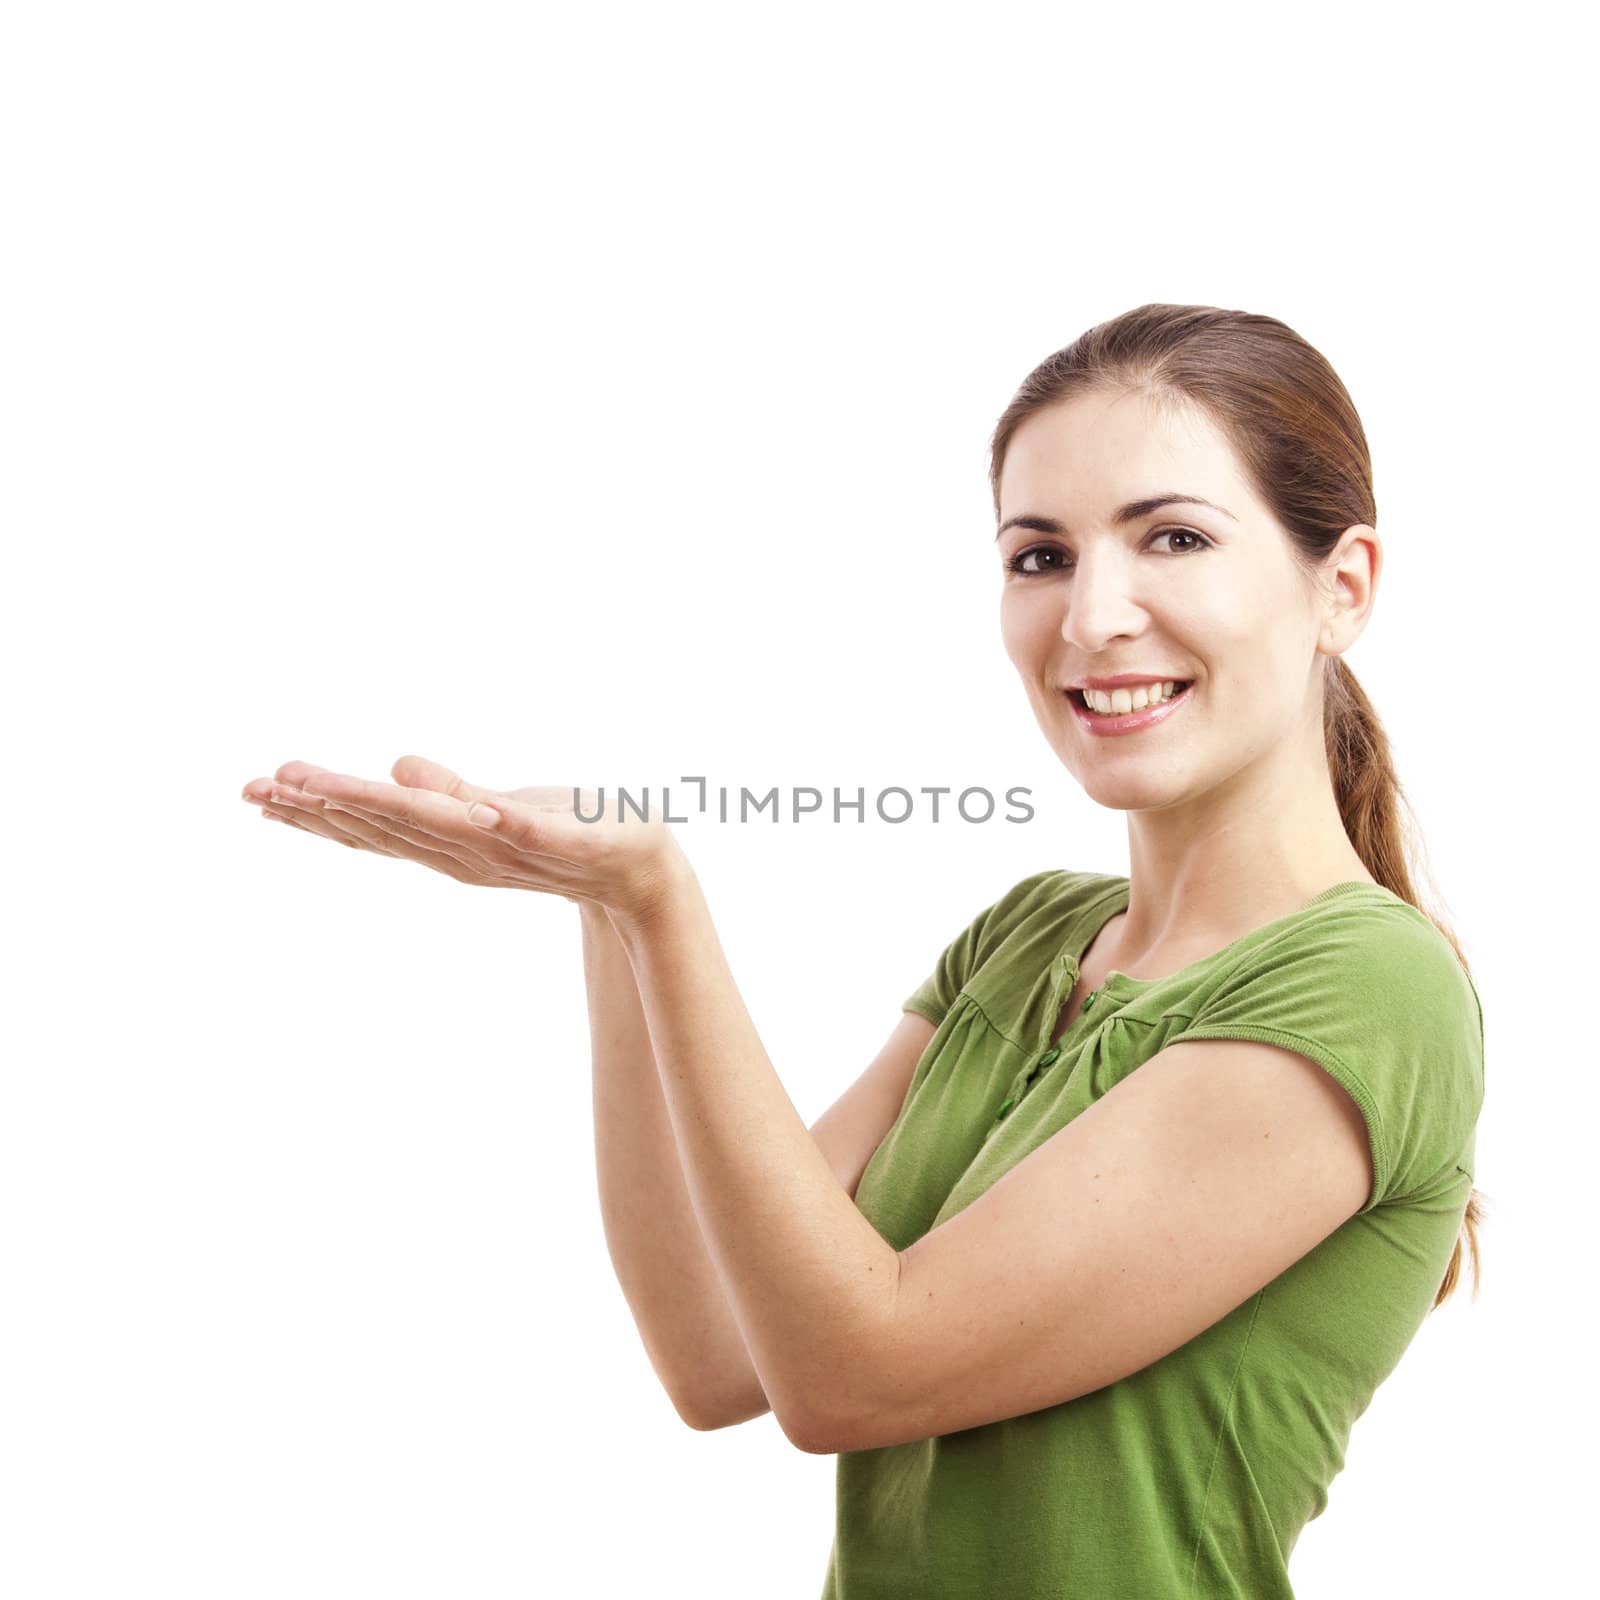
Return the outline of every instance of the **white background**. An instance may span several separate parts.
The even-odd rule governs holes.
[[[618,783],[1033,788],[1033,823],[684,827],[741,990],[797,1110],[810,1123],[871,1058],[943,945],[1007,885],[1046,866],[1126,871],[1124,818],[1090,804],[1045,746],[1000,644],[986,434],[1025,372],[1091,324],[1148,300],[1228,305],[1282,317],[1328,356],[1355,397],[1372,445],[1386,562],[1375,618],[1348,658],[1379,708],[1488,1016],[1488,1096],[1478,1140],[1485,1278],[1431,1317],[1352,1435],[1346,1466],[1290,1563],[1301,1599],[1572,1592],[1594,1502],[1591,1324],[1580,1312],[1592,1219],[1591,800],[1593,326],[1584,77],[1570,10],[1135,8],[1118,21],[1078,8],[307,5],[13,6],[0,37],[6,662],[11,954],[1,1162],[0,1586],[14,1598],[660,1594],[814,1598],[832,1538],[834,1460],[795,1451],[770,1415],[719,1434],[688,1430],[656,1381],[609,1263],[599,1220],[577,911],[567,901],[483,890],[260,822],[239,787],[296,757],[375,778],[413,751],[489,785]]]

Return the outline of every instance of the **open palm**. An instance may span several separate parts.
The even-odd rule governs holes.
[[[654,887],[678,849],[670,830],[658,817],[580,821],[575,814],[573,787],[533,786],[501,791],[470,783],[445,766],[408,754],[391,766],[392,784],[374,784],[300,761],[285,762],[271,777],[246,783],[241,798],[261,806],[263,815],[350,847],[419,863],[463,883],[554,894],[578,904],[593,900],[619,909]],[[477,801],[493,808],[502,819],[490,832],[467,820]],[[600,807],[593,791],[578,790],[582,812],[592,817]],[[310,793],[306,784],[328,792]]]

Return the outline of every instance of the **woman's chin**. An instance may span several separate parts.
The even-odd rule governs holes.
[[[1176,774],[1168,773],[1130,771],[1119,773],[1101,770],[1082,770],[1073,766],[1073,774],[1089,799],[1108,809],[1126,811],[1161,809],[1181,802],[1187,797],[1188,787]]]

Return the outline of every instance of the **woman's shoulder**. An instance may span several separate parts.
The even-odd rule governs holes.
[[[1189,1009],[1209,1019],[1237,1012],[1237,1019],[1274,1012],[1311,1034],[1343,1028],[1363,1037],[1379,1035],[1395,1039],[1449,1039],[1472,1055],[1481,1052],[1484,1014],[1475,981],[1449,938],[1427,913],[1380,885],[1354,882],[1335,886],[1308,905],[1236,942],[1211,962],[1197,965]]]
[[[1067,919],[1126,890],[1129,881],[1124,877],[1080,869],[1048,868],[1033,873],[1011,885],[991,907],[990,926],[995,929],[1037,919]]]
[[[1125,889],[1127,880],[1100,873],[1054,867],[1038,870],[1016,881],[982,906],[945,950],[945,962],[965,980],[1004,948],[1027,944],[1038,938],[1051,938],[1090,908],[1113,899],[1119,888]]]
[[[1351,882],[1334,886],[1300,911],[1260,931],[1263,936],[1245,955],[1258,963],[1265,958],[1281,961],[1292,952],[1315,952],[1342,963],[1347,972],[1366,971],[1404,976],[1410,985],[1425,983],[1471,994],[1476,1004],[1476,986],[1452,943],[1434,920],[1412,903],[1377,883]]]
[[[1018,962],[1031,967],[1059,952],[1089,924],[1101,920],[1121,901],[1125,905],[1128,881],[1125,877],[1080,869],[1047,867],[1014,882],[982,914],[976,927],[968,976],[990,963],[1002,968]]]

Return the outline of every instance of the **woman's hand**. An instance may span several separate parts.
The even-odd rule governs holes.
[[[418,862],[464,883],[556,894],[576,904],[595,902],[623,917],[644,920],[690,869],[672,832],[658,817],[621,819],[609,814],[589,823],[575,815],[572,787],[531,787],[502,792],[471,784],[444,767],[416,756],[404,756],[390,769],[395,783],[372,782],[299,762],[285,763],[271,779],[254,779],[244,787],[241,798],[263,806],[263,814],[350,846]],[[595,814],[600,802],[591,791],[579,791],[582,812]],[[468,819],[475,814],[490,826]]]

